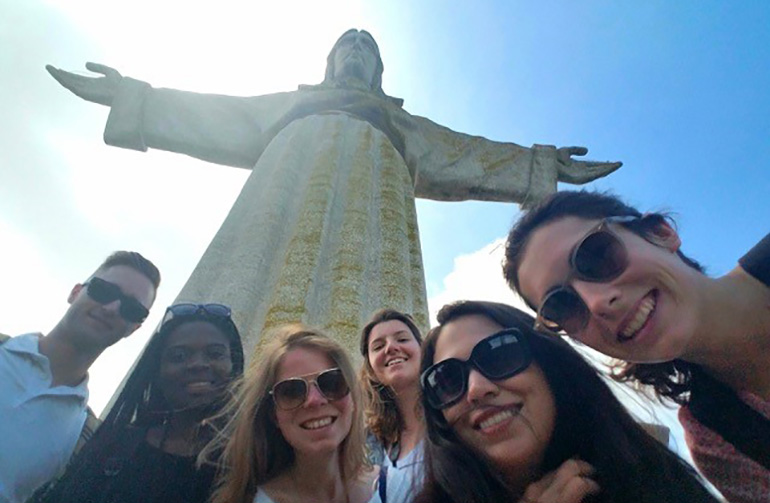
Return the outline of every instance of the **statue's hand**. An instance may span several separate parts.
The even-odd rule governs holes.
[[[620,162],[603,162],[574,160],[571,156],[583,156],[588,152],[588,148],[572,146],[574,147],[562,147],[557,150],[558,172],[558,181],[574,184],[584,184],[607,175],[618,169],[623,164]]]
[[[73,73],[56,68],[50,65],[46,65],[46,69],[51,75],[58,82],[64,87],[79,97],[89,101],[107,106],[111,106],[118,87],[122,78],[121,74],[116,70],[105,65],[88,62],[85,67],[92,72],[103,74],[103,77],[91,77],[78,75]]]

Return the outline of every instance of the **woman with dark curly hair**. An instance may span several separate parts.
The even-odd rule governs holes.
[[[438,314],[439,325],[429,332],[423,348],[422,372],[423,402],[427,428],[425,484],[415,503],[479,503],[483,502],[570,503],[586,502],[603,503],[713,503],[717,501],[699,481],[693,469],[647,433],[631,417],[594,368],[565,341],[533,330],[534,318],[510,306],[492,302],[466,301],[444,306]]]
[[[404,503],[412,500],[414,492],[412,487],[420,484],[422,476],[422,442],[424,435],[424,424],[420,401],[419,370],[422,338],[419,330],[411,316],[392,309],[383,309],[376,312],[362,330],[359,348],[364,359],[360,374],[366,402],[365,416],[368,428],[379,446],[386,454],[381,464],[377,490],[372,503]]]
[[[214,431],[207,419],[219,411],[225,401],[227,388],[232,379],[242,374],[244,365],[242,346],[238,331],[230,316],[230,308],[220,304],[177,304],[168,308],[159,329],[150,340],[105,420],[57,482],[37,493],[32,501],[48,503],[152,503],[156,502],[205,503],[210,496],[215,474],[214,467],[196,467],[197,454],[213,436]]]
[[[659,398],[668,398],[683,406],[678,416],[685,430],[687,443],[699,468],[730,501],[744,503],[766,502],[770,491],[770,299],[770,235],[741,259],[737,268],[718,278],[707,277],[698,263],[682,254],[680,237],[668,216],[658,213],[643,214],[612,195],[588,192],[559,192],[527,212],[513,227],[508,237],[504,273],[511,287],[538,313],[538,325],[556,333],[563,333],[620,361],[614,370],[618,379],[652,387]]]

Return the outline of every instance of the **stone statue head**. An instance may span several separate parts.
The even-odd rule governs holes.
[[[399,107],[403,106],[403,99],[387,96],[382,89],[383,64],[377,44],[371,34],[365,30],[349,29],[338,39],[327,58],[327,66],[323,83],[316,85],[300,85],[299,90],[318,90],[334,88],[357,87],[349,85],[351,81],[361,82],[365,85],[376,95],[394,104]]]
[[[364,82],[375,92],[382,90],[382,81],[383,65],[378,46],[370,33],[364,30],[358,30],[354,28],[347,31],[338,39],[327,57],[327,66],[324,83],[339,82],[349,79],[357,79]]]

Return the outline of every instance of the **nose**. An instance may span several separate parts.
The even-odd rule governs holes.
[[[319,406],[328,403],[328,401],[324,395],[321,392],[316,382],[309,385],[308,394],[304,404],[302,405],[305,407],[310,407]]]
[[[210,362],[208,358],[201,352],[195,352],[186,360],[186,365],[187,369],[201,369],[210,367]]]
[[[581,298],[592,315],[596,316],[603,319],[610,319],[617,311],[621,297],[621,292],[619,288],[611,283],[597,283],[577,280],[573,282],[572,286]]]
[[[388,340],[387,342],[386,340],[385,350],[385,354],[389,354],[395,351],[397,347],[397,343],[393,340]]]
[[[109,312],[114,315],[119,315],[120,305],[121,301],[118,299],[115,300],[106,304],[102,305],[102,309],[105,311]]]
[[[468,382],[467,400],[470,402],[478,402],[486,397],[495,396],[499,393],[499,388],[494,382],[488,379],[475,369],[469,371]]]

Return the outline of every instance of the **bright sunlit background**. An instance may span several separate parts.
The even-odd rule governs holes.
[[[104,354],[91,370],[91,406],[99,413],[193,268],[239,192],[248,172],[156,151],[145,154],[105,146],[100,138],[109,109],[78,99],[56,83],[44,70],[44,64],[85,72],[85,61],[104,63],[155,86],[234,95],[255,95],[288,90],[322,81],[327,53],[339,35],[352,26],[369,30],[378,41],[385,65],[385,93],[405,99],[405,110],[459,131],[529,146],[534,143],[588,146],[590,159],[623,161],[625,167],[592,187],[613,190],[644,210],[672,210],[678,220],[685,251],[703,262],[715,276],[733,268],[735,261],[767,232],[770,213],[768,163],[770,156],[770,2],[667,1],[631,2],[594,1],[364,2],[154,1],[0,0],[0,107],[3,134],[0,138],[0,333],[48,332],[64,312],[69,288],[86,277],[112,250],[139,250],[159,266],[164,277],[155,309],[142,329]],[[417,202],[431,311],[458,297],[514,301],[500,277],[501,241],[519,211],[515,204]],[[673,428],[676,447],[686,451],[672,411],[657,410],[659,419]]]

